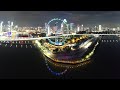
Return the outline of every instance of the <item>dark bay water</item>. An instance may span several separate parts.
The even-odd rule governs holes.
[[[15,79],[80,79],[85,78],[83,79],[90,78],[102,78],[100,79],[109,78],[120,78],[120,42],[118,37],[114,36],[103,36],[101,40],[100,44],[97,48],[91,60],[91,62],[85,65],[81,66],[71,69],[67,69],[67,68],[63,67],[55,66],[53,62],[53,64],[46,62],[45,64],[45,60],[43,56],[38,49],[34,48],[12,48],[4,48],[0,47],[0,79],[6,78]],[[64,75],[61,75],[57,76],[56,73],[62,72],[65,71],[63,74]],[[68,70],[66,71],[65,72],[66,69]],[[119,41],[116,41],[117,40]]]

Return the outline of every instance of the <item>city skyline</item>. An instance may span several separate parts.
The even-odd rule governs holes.
[[[44,26],[44,23],[46,23],[50,20],[54,18],[56,18],[67,19],[68,23],[83,24],[87,26],[95,26],[100,24],[101,25],[111,27],[115,27],[120,26],[120,11],[0,11],[0,20],[3,21],[7,22],[8,21],[12,21],[19,25],[20,26]]]
[[[116,11],[59,11],[0,11],[0,58],[1,56],[0,63],[0,78],[3,79],[92,79],[99,78],[97,79],[107,78],[105,79],[112,78],[120,78],[120,69],[119,71],[120,65],[120,12]]]

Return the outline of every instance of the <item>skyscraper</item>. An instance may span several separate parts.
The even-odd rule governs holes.
[[[62,30],[64,34],[67,34],[68,32],[68,24],[66,23],[62,23]]]
[[[80,30],[80,26],[78,24],[77,26],[77,32],[81,31]]]
[[[47,35],[50,35],[50,27],[51,26],[47,25],[48,30],[47,31]]]
[[[118,26],[117,28],[118,32],[120,29]]]
[[[81,31],[84,31],[84,28],[82,23],[81,27]]]
[[[71,33],[70,32],[69,28],[69,24],[67,24],[67,34]]]
[[[0,24],[0,30],[2,33],[3,25],[3,20]]]
[[[11,22],[10,27],[11,32],[13,29],[13,22]]]
[[[45,25],[45,32],[47,33],[48,26],[46,22]]]
[[[95,25],[94,30],[95,31],[97,31],[97,27]]]
[[[61,32],[63,35],[64,31],[64,23],[61,23]]]
[[[100,24],[99,26],[99,31],[101,31],[102,30],[102,26]]]
[[[74,23],[70,23],[70,32],[73,32],[74,30]]]
[[[47,36],[50,35],[50,27],[46,22],[45,24],[45,31]]]

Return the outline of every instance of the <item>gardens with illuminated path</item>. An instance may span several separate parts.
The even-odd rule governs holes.
[[[89,38],[85,36],[81,36],[80,38],[72,39],[70,40],[72,41],[66,41],[68,42],[64,44],[66,45],[59,46],[53,45],[48,42],[45,39],[41,44],[39,40],[37,40],[35,42],[40,49],[41,52],[46,56],[52,60],[56,62],[62,63],[77,64],[85,61],[90,59],[90,58],[94,53],[94,51],[96,47],[98,44],[97,38],[93,37],[89,37],[91,39],[87,39]],[[88,47],[93,46],[95,47],[90,48]]]

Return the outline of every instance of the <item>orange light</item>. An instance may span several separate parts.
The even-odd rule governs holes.
[[[72,39],[72,43],[75,43],[75,41],[76,40]]]

